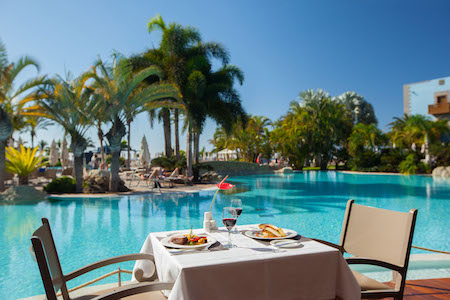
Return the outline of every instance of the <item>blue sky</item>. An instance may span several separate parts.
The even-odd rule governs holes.
[[[246,79],[243,86],[239,88],[244,106],[249,114],[264,115],[274,120],[285,113],[291,101],[303,90],[322,88],[334,95],[350,90],[356,91],[373,104],[382,130],[396,116],[403,115],[402,84],[447,76],[450,74],[450,32],[450,1],[401,1],[397,0],[367,1],[141,1],[0,1],[0,37],[7,47],[11,61],[25,54],[35,57],[42,65],[41,73],[65,75],[69,70],[74,76],[87,69],[99,55],[105,59],[115,50],[127,55],[138,53],[159,43],[160,34],[147,34],[146,25],[149,19],[158,13],[167,21],[198,27],[205,41],[219,41],[227,47],[231,54],[231,61],[245,72]],[[141,115],[132,125],[132,147],[139,149],[142,136],[146,134],[152,154],[163,149],[162,127],[156,123],[154,129],[150,129],[146,115]],[[38,134],[38,139],[60,139],[64,135],[62,129],[56,126]],[[208,142],[214,132],[215,124],[210,120],[200,141],[207,149],[211,147]],[[95,132],[90,132],[92,139],[96,142]],[[186,142],[182,137],[182,149]]]

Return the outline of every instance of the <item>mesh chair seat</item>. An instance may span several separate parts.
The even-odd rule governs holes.
[[[353,274],[355,277],[360,286],[362,291],[377,290],[391,290],[393,289],[389,286],[366,276],[356,271],[352,270]]]
[[[129,300],[167,300],[167,298],[159,291],[151,291],[153,292],[148,292],[130,296],[122,299]],[[72,300],[90,300],[98,296],[102,295],[119,290],[121,288],[119,287],[115,287],[117,288],[113,288],[92,292],[88,293],[88,294],[76,297],[71,297]],[[128,285],[131,286],[133,285]]]

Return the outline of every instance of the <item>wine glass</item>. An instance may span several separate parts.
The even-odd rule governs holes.
[[[228,244],[223,246],[227,247],[225,248],[230,248],[234,247],[234,246],[231,239],[231,231],[235,225],[237,221],[237,213],[235,208],[231,207],[224,207],[223,210],[222,219],[223,223],[227,229],[228,231]]]
[[[237,216],[237,220],[241,214],[243,210],[242,205],[242,201],[240,199],[234,198],[236,199],[231,199],[231,207],[235,208]],[[238,232],[237,228],[235,228],[234,231],[234,233],[236,233]]]

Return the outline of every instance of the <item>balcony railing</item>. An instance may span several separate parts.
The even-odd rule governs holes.
[[[443,103],[439,103],[431,105],[428,105],[428,113],[432,115],[449,114],[450,112],[450,103],[444,102]]]

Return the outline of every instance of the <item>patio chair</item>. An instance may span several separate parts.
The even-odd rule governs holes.
[[[61,175],[62,176],[73,176],[74,178],[73,169],[72,167],[68,167],[64,169],[63,168]]]
[[[157,281],[157,277],[156,268],[153,255],[140,253],[118,256],[93,263],[67,274],[63,274],[59,259],[53,238],[48,220],[44,218],[42,218],[43,225],[34,232],[31,238],[32,244],[32,250],[38,264],[47,299],[50,300],[57,300],[57,293],[60,289],[63,300],[92,300],[109,299],[107,300],[120,299],[133,295],[132,300],[145,299],[151,300],[162,299],[166,299],[160,291],[173,289],[173,282],[165,282]],[[153,274],[146,274],[146,279],[152,281],[129,285],[124,287],[105,290],[74,298],[70,298],[66,283],[71,280],[90,271],[109,265],[133,260],[147,260],[153,267]]]
[[[336,248],[353,256],[345,259],[348,264],[361,264],[378,266],[392,270],[393,274],[394,288],[363,275],[355,271],[352,271],[361,287],[361,297],[365,299],[379,299],[387,297],[392,297],[396,300],[403,299],[407,270],[417,214],[417,209],[412,209],[407,213],[393,211],[360,205],[354,204],[354,200],[348,200],[339,245],[315,239],[315,240]]]
[[[172,183],[190,185],[192,185],[193,176],[191,177],[186,177],[179,174],[179,168],[175,168],[175,169],[169,176],[164,178],[166,181],[170,181]]]
[[[46,169],[44,174],[44,178],[48,180],[48,182],[50,182],[57,177],[57,169]]]

